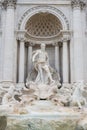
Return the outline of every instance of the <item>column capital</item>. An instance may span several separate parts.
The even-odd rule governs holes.
[[[36,43],[29,42],[29,46],[33,47],[35,44]]]
[[[21,41],[22,42],[26,41],[25,40],[25,36],[26,32],[25,30],[21,30],[17,32],[17,40]]]
[[[74,8],[77,9],[75,8],[83,9],[85,5],[86,5],[85,0],[71,0],[71,4],[72,8]]]
[[[69,41],[69,37],[65,35],[64,35],[62,39],[63,42],[65,42]]]
[[[54,46],[58,46],[58,42],[54,43],[51,44]]]
[[[61,30],[62,36],[63,36],[62,41],[62,42],[66,42],[70,40],[71,32],[72,31],[66,30]]]
[[[9,7],[11,8],[15,8],[17,1],[18,0],[3,0],[1,1],[3,6],[4,6],[5,9]]]

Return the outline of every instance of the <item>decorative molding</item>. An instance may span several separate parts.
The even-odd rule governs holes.
[[[69,29],[69,23],[68,20],[65,15],[63,14],[63,12],[58,9],[52,6],[48,6],[48,5],[36,6],[36,7],[31,8],[26,11],[22,16],[20,19],[18,24],[18,28],[20,31],[21,25],[24,19],[28,14],[32,13],[32,16],[33,16],[33,11],[35,11],[37,13],[38,12],[39,13],[39,10],[40,10],[40,12],[44,12],[44,13],[48,11],[49,12],[49,10],[52,10],[59,14],[64,19],[64,21],[66,23],[67,29]],[[43,10],[41,11],[41,10]],[[44,10],[44,11],[43,11]],[[45,10],[46,10],[46,11]],[[54,15],[55,15],[55,14]]]
[[[51,5],[56,5],[54,4],[58,5],[70,5],[72,3],[68,0],[55,0],[55,3],[54,2],[54,0],[47,0],[49,1],[45,0],[44,1],[40,0],[35,0],[23,1],[19,0],[17,3],[17,5],[30,5],[28,4],[36,5],[38,2],[39,5],[43,4],[44,5],[48,4]]]
[[[83,9],[84,8],[86,4],[84,0],[71,0],[72,9],[73,8],[78,8]]]
[[[5,10],[7,7],[15,7],[17,2],[17,0],[3,0],[1,1],[3,6],[4,6]]]

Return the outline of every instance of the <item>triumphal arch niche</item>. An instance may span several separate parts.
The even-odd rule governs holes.
[[[53,7],[47,6],[40,6],[29,9],[25,12],[21,18],[18,25],[18,44],[18,58],[19,60],[18,65],[18,83],[22,83],[26,82],[26,79],[28,75],[28,73],[30,73],[33,68],[33,65],[31,60],[32,58],[32,52],[40,48],[40,45],[44,43],[46,46],[46,50],[49,56],[49,62],[52,67],[59,73],[60,77],[60,82],[63,83],[68,83],[70,82],[69,65],[70,60],[69,57],[69,43],[70,39],[69,28],[69,24],[67,19],[63,13],[59,10]],[[21,73],[22,71],[22,75]]]

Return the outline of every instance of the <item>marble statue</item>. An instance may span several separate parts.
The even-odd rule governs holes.
[[[14,104],[18,102],[15,98],[15,95],[21,95],[22,94],[21,91],[17,90],[14,85],[11,85],[7,93],[6,92],[2,99],[2,105],[7,105]]]
[[[86,98],[85,98],[83,94],[86,90],[85,88],[84,90],[84,83],[82,82],[78,82],[80,83],[75,83],[74,85],[75,89],[70,99],[70,105],[73,106],[79,106],[77,107],[82,108],[82,104],[83,106],[87,104]]]
[[[59,80],[60,80],[59,76],[55,70],[49,65],[49,58],[47,52],[45,50],[45,44],[42,43],[41,45],[41,49],[37,50],[32,53],[32,61],[34,68],[34,74],[35,72],[37,73],[32,75],[34,76],[31,75],[27,78],[26,83],[26,87],[30,89],[30,90],[33,89],[33,91],[34,91],[32,96],[34,97],[35,95],[37,98],[38,99],[49,99],[51,97],[55,96],[55,93],[57,93],[59,85],[60,86],[61,85]],[[33,77],[36,76],[34,80],[31,79],[30,81],[30,78]]]
[[[42,43],[41,46],[41,50],[37,50],[33,52],[32,60],[35,70],[38,72],[35,82],[38,83],[50,84],[55,81],[53,79],[52,77],[52,74],[51,73],[52,69],[49,64],[49,58],[47,52],[45,50],[45,44]]]

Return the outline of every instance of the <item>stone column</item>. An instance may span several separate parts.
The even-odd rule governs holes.
[[[57,71],[58,73],[59,71],[59,46],[57,42],[55,45],[55,67]]]
[[[20,44],[19,48],[20,46],[19,51],[19,70],[18,79],[18,83],[19,83],[23,84],[24,83],[25,71],[25,35],[26,31],[24,30],[20,30],[19,32],[18,30],[17,38],[20,42]]]
[[[74,46],[74,72],[75,82],[83,81],[83,38],[82,35],[83,37],[82,33],[81,17],[82,18],[81,16],[82,12],[81,12],[85,4],[83,4],[85,3],[81,1],[83,0],[72,0],[71,2],[73,10],[73,32]]]
[[[6,19],[5,34],[5,40],[4,51],[4,55],[3,70],[3,82],[7,82],[9,83],[13,82],[13,68],[14,54],[14,50],[13,52],[14,48],[14,12],[15,8],[16,0],[4,0],[3,5],[4,3],[5,8],[7,9],[6,14]]]
[[[69,61],[68,56],[68,45],[67,38],[64,38],[63,41],[63,82],[64,84],[69,83],[69,62],[68,59]]]
[[[20,45],[19,58],[19,75],[18,82],[20,83],[24,83],[24,72],[25,58],[25,52],[24,39],[20,39]]]
[[[31,72],[32,66],[32,45],[33,44],[29,43],[28,52],[28,72]]]

